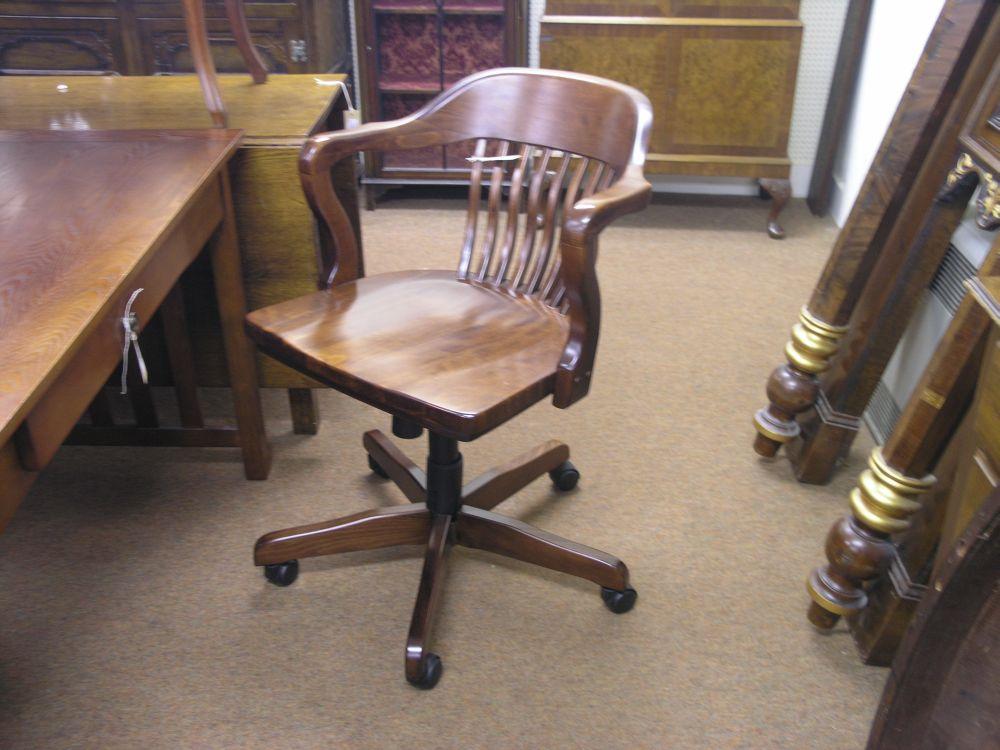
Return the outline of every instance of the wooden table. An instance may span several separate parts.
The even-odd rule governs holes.
[[[265,85],[254,85],[247,74],[218,76],[230,126],[244,130],[244,138],[232,162],[232,186],[249,310],[315,291],[318,271],[314,220],[301,191],[297,165],[299,151],[306,138],[315,133],[340,128],[345,103],[339,85],[344,75],[271,75]],[[96,129],[184,129],[212,127],[212,120],[204,105],[196,76],[0,76],[0,128],[67,130]],[[183,286],[199,386],[224,386],[228,384],[217,315],[212,304],[211,273],[207,263],[199,262],[186,275]],[[263,355],[257,360],[261,386],[290,388],[296,433],[316,432],[316,408],[308,389],[318,384]],[[360,237],[354,164],[349,161],[334,166],[334,186]],[[155,362],[166,358],[163,345],[150,341],[148,356]]]
[[[140,330],[164,300],[169,299],[179,277],[208,243],[240,434],[229,443],[240,445],[247,478],[266,479],[271,454],[264,431],[252,347],[243,331],[245,303],[227,168],[241,137],[235,130],[199,131],[0,131],[0,336],[0,526],[2,530],[31,485],[122,360],[124,337],[123,315],[133,291],[143,289],[134,299],[135,328]]]

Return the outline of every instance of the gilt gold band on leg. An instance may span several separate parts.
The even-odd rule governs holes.
[[[848,326],[834,326],[819,319],[803,307],[784,350],[788,363],[775,369],[767,383],[768,406],[758,411],[753,419],[758,435],[753,446],[757,453],[768,457],[773,456],[781,445],[794,439],[800,432],[795,416],[814,405],[819,389],[816,375],[829,368],[829,359],[837,350],[840,340],[848,330]]]
[[[885,534],[899,533],[909,527],[911,516],[922,507],[916,498],[930,489],[936,481],[932,474],[919,479],[908,477],[890,467],[885,461],[880,447],[871,452],[868,463],[869,468],[860,474],[857,487],[850,493],[850,505],[855,517],[867,527]]]
[[[791,338],[785,346],[785,354],[790,364],[802,371],[814,375],[821,373],[829,367],[829,359],[838,350],[840,340],[848,330],[848,326],[835,326],[818,319],[804,307],[800,310],[799,321],[792,327]]]
[[[860,474],[857,487],[850,494],[851,513],[834,524],[827,537],[825,551],[828,563],[812,572],[805,585],[813,601],[808,618],[820,628],[830,629],[841,616],[855,614],[867,606],[866,584],[881,574],[893,557],[893,544],[889,537],[909,527],[911,518],[921,507],[918,497],[930,490],[936,480],[931,474],[921,478],[909,477],[888,465],[879,446],[870,453],[867,469]]]

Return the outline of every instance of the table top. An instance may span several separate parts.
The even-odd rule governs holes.
[[[108,315],[107,307],[124,284],[144,267],[197,192],[233,154],[241,138],[238,130],[209,129],[200,131],[99,131],[53,132],[0,131],[0,394],[0,446],[4,443],[77,351],[82,342]]]
[[[0,76],[0,129],[84,130],[129,129],[193,129],[213,126],[197,78],[192,75],[159,76]],[[245,145],[265,145],[290,139],[301,140],[322,128],[329,111],[341,94],[340,84],[347,77],[340,74],[273,74],[265,84],[255,85],[247,74],[219,75],[219,85],[226,108],[229,127],[245,131]]]

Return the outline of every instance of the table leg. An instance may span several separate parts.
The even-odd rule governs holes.
[[[212,266],[230,383],[233,396],[246,477],[250,479],[266,479],[270,470],[271,450],[266,434],[261,407],[256,364],[252,345],[244,330],[246,303],[229,177],[225,169],[219,174],[225,212],[222,223],[209,243],[209,250]]]
[[[318,405],[313,390],[309,388],[289,388],[288,393],[293,425],[293,434],[313,435],[317,434],[320,420],[318,410]]]

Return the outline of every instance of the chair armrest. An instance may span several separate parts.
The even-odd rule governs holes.
[[[368,124],[355,129],[322,133],[307,140],[300,154],[299,171],[303,190],[320,226],[321,252],[321,267],[318,282],[321,289],[358,278],[364,274],[359,239],[333,187],[331,173],[334,164],[360,151],[408,149],[432,145],[442,137],[413,116],[398,120]]]
[[[651,185],[645,180],[639,167],[630,167],[619,181],[607,189],[577,202],[566,214],[560,239],[560,251],[570,326],[568,338],[557,370],[553,404],[560,408],[566,408],[585,396],[589,389],[600,329],[600,296],[596,273],[597,238],[601,230],[618,217],[644,209],[650,201]]]

